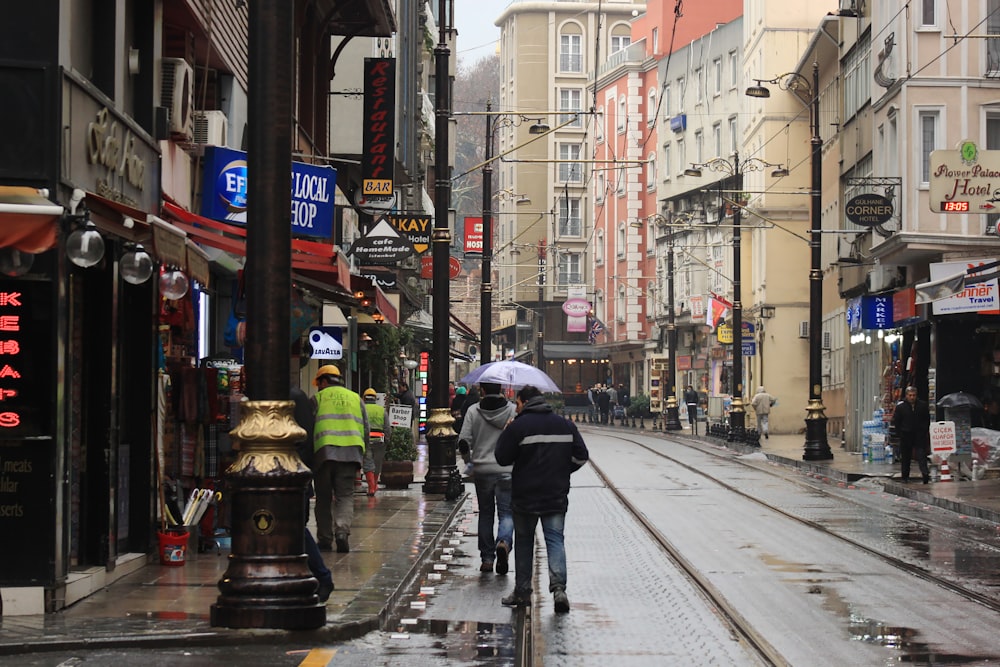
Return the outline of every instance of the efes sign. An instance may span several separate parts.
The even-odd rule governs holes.
[[[247,220],[248,190],[248,172],[245,152],[219,147],[205,147],[202,207],[201,214],[205,217],[226,222],[245,224]],[[330,167],[293,162],[291,177],[291,222],[293,234],[323,238],[331,238],[334,213],[334,200],[337,171]]]

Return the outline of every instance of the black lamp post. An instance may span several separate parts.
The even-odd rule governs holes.
[[[822,287],[821,242],[822,235],[821,204],[822,171],[821,160],[822,140],[819,131],[819,78],[818,63],[814,62],[811,83],[799,73],[788,73],[771,80],[756,80],[756,84],[745,91],[750,97],[767,98],[771,92],[763,84],[777,84],[781,89],[791,90],[810,110],[811,151],[810,228],[810,246],[811,250],[809,320],[809,388],[803,461],[832,460],[833,455],[827,440],[827,419],[822,399]]]
[[[483,228],[481,274],[480,335],[480,364],[489,362],[492,350],[491,338],[492,330],[492,278],[491,274],[492,236],[492,179],[493,175],[492,158],[493,133],[494,125],[491,119],[491,105],[488,100],[486,107],[486,127],[484,157],[484,164],[482,174],[482,220]]]
[[[677,335],[675,316],[674,287],[674,231],[668,219],[667,290],[667,311],[668,369],[667,394],[665,404],[664,429],[670,431],[677,431],[683,429],[679,417],[679,407],[677,402],[676,375]],[[654,215],[653,219],[662,219],[662,216]]]
[[[427,424],[428,468],[422,489],[424,493],[446,493],[452,472],[457,472],[455,451],[457,436],[453,429],[454,420],[450,415],[448,389],[450,361],[449,340],[450,336],[449,263],[452,238],[448,216],[451,200],[451,170],[449,150],[449,127],[451,115],[451,83],[449,71],[450,49],[448,45],[450,3],[446,0],[439,0],[439,39],[434,51],[435,59],[435,219],[432,237],[432,294],[433,300],[432,323],[433,340],[430,373],[430,413]]]
[[[743,399],[742,327],[741,277],[741,221],[743,189],[743,172],[748,171],[759,171],[769,167],[781,167],[754,157],[748,158],[741,162],[738,152],[733,154],[731,162],[720,157],[701,164],[694,164],[683,173],[688,176],[701,177],[703,167],[715,171],[728,173],[733,177],[737,200],[733,205],[733,272],[732,367],[731,389],[732,398],[728,441],[743,440],[745,436],[745,409]]]

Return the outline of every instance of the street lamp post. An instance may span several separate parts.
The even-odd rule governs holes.
[[[482,173],[482,222],[483,226],[481,276],[480,332],[480,364],[487,363],[492,356],[491,334],[492,330],[492,278],[491,274],[492,234],[492,193],[493,161],[492,157],[493,127],[490,101],[486,106],[486,128],[484,156],[485,160]]]
[[[741,277],[741,225],[743,181],[743,173],[747,171],[760,171],[770,167],[781,167],[755,157],[747,158],[741,162],[737,151],[731,161],[721,158],[716,158],[702,164],[694,164],[683,173],[688,176],[701,177],[703,167],[714,171],[727,173],[734,178],[734,186],[737,193],[733,208],[733,268],[732,367],[731,390],[732,398],[728,440],[733,441],[745,439],[745,410],[743,399],[742,328]]]
[[[756,85],[749,87],[746,92],[748,96],[762,98],[770,97],[770,91],[763,84],[775,84],[783,89],[790,90],[809,108],[811,140],[810,235],[811,264],[809,278],[810,293],[809,310],[809,388],[803,461],[832,460],[833,455],[827,440],[827,419],[822,399],[822,288],[821,243],[822,234],[821,205],[822,170],[821,161],[822,141],[819,130],[819,76],[818,63],[814,62],[811,83],[802,75],[794,72],[785,74],[770,80],[756,80]]]
[[[434,51],[435,61],[435,219],[432,237],[432,295],[433,299],[432,320],[433,341],[430,374],[430,413],[427,424],[426,437],[428,445],[428,468],[422,489],[424,493],[446,493],[453,472],[457,473],[455,452],[457,436],[453,429],[454,420],[450,413],[448,399],[450,312],[449,293],[449,260],[452,238],[448,218],[451,196],[451,172],[449,146],[451,83],[449,70],[450,50],[448,44],[449,28],[449,4],[447,0],[439,0],[439,39]]]
[[[677,431],[682,429],[677,400],[676,364],[677,346],[677,334],[675,318],[674,287],[674,254],[673,250],[674,240],[673,236],[674,231],[671,227],[668,231],[668,253],[667,258],[668,280],[668,315],[667,319],[668,341],[668,351],[669,359],[668,364],[669,380],[667,384],[669,391],[666,401],[666,414],[664,422],[665,430]]]

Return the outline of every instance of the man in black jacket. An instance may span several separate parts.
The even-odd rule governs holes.
[[[892,423],[900,437],[901,469],[901,482],[908,482],[912,458],[915,456],[922,475],[923,484],[928,484],[930,477],[927,459],[929,446],[929,426],[930,422],[929,409],[927,402],[917,398],[917,389],[909,385],[905,390],[905,400],[898,403],[894,410]]]
[[[513,592],[502,600],[504,606],[529,606],[531,601],[534,540],[537,523],[541,521],[547,551],[549,572],[549,588],[552,593],[556,613],[567,613],[570,607],[566,591],[567,573],[563,533],[570,486],[570,475],[581,467],[589,458],[588,450],[576,426],[570,421],[555,414],[536,386],[526,386],[517,393],[517,415],[501,434],[496,446],[496,460],[501,465],[512,465],[512,505],[514,521],[515,587]]]

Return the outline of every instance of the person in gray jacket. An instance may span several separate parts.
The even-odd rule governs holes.
[[[466,463],[472,462],[473,476],[479,506],[478,545],[481,557],[480,572],[492,572],[495,563],[496,573],[502,575],[508,572],[508,560],[513,544],[513,516],[511,506],[511,478],[512,466],[501,466],[495,459],[495,447],[502,431],[516,414],[516,406],[501,394],[501,385],[493,383],[480,383],[482,399],[467,410],[459,437],[459,449]],[[493,529],[495,512],[498,520],[498,528],[495,542]]]

